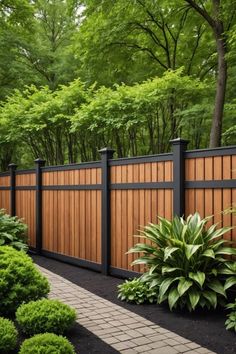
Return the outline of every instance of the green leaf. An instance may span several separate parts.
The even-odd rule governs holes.
[[[183,278],[181,279],[180,280],[178,286],[178,292],[180,296],[180,297],[192,286],[193,282],[187,279]]]
[[[166,261],[172,254],[173,253],[177,251],[178,250],[180,249],[176,247],[174,247],[169,246],[165,248],[164,253],[164,261]]]
[[[199,271],[196,273],[190,272],[189,275],[190,278],[197,282],[200,285],[201,289],[205,281],[205,273]]]
[[[236,284],[236,276],[231,276],[233,277],[229,277],[226,281],[224,287],[225,291],[226,290]]]
[[[181,268],[177,267],[163,266],[162,269],[162,274],[169,273],[173,272],[177,270],[182,270]]]
[[[225,298],[226,296],[225,291],[223,286],[219,280],[215,279],[207,283],[207,286],[211,289],[217,293],[218,293],[224,296]]]
[[[236,255],[236,248],[224,247],[223,246],[222,248],[214,253],[217,255]]]
[[[215,258],[215,254],[213,250],[212,249],[208,249],[204,251],[202,255],[202,256],[210,258],[214,258],[213,259]]]
[[[163,297],[168,289],[172,283],[178,279],[179,278],[167,278],[163,280],[159,288],[159,292],[160,304],[163,300]]]
[[[170,292],[168,296],[168,301],[170,310],[172,310],[179,298],[180,297],[177,289],[175,288],[173,288]]]
[[[209,302],[215,309],[217,305],[217,297],[216,293],[212,291],[207,291],[207,290],[202,293],[203,295]]]
[[[185,248],[185,254],[188,260],[190,260],[191,257],[197,252],[200,247],[202,247],[202,245],[186,245]]]
[[[190,302],[193,310],[195,310],[196,307],[199,301],[200,297],[200,293],[194,289],[190,289],[188,293]]]

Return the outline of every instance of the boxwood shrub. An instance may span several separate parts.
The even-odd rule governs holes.
[[[0,246],[7,245],[9,245],[13,247],[18,250],[22,250],[27,251],[28,249],[26,233],[27,229],[27,225],[23,222],[23,220],[18,218],[17,216],[13,216],[13,217],[7,214],[6,214],[4,209],[0,209]]]
[[[74,348],[73,347],[71,343],[65,338],[64,337],[49,333],[44,333],[46,334],[39,334],[29,339],[26,339],[21,346],[21,348],[19,354],[75,354]]]
[[[17,341],[18,333],[15,327],[13,322],[9,320],[2,317],[0,317],[0,352],[2,353],[6,353],[15,349],[17,344]]]
[[[18,251],[9,246],[0,246],[0,313],[6,315],[13,314],[23,302],[28,302],[32,300],[36,300],[46,296],[50,292],[49,284],[47,280],[34,265],[30,257],[22,251]]]
[[[33,301],[26,304],[22,304],[18,309],[16,313],[16,319],[19,326],[24,333],[28,335],[32,335],[47,332],[59,334],[63,334],[67,330],[74,324],[76,317],[76,313],[74,309],[67,305],[57,300],[41,299],[43,300]]]

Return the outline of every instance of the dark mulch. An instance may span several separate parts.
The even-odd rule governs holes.
[[[124,303],[117,299],[117,285],[124,281],[113,277],[107,277],[95,272],[43,257],[33,256],[34,262],[80,286],[93,293],[136,313],[157,324],[205,347],[220,354],[235,354],[236,350],[236,334],[225,330],[224,323],[226,319],[226,313],[222,308],[215,311],[201,311],[191,314],[187,312],[170,312],[166,306],[154,305],[136,305]],[[96,343],[97,339],[94,335],[88,334],[92,336],[87,338],[91,344],[90,351],[80,351],[80,353],[98,353]],[[80,337],[82,334],[81,343],[81,348],[83,348],[82,338],[87,335],[82,328],[78,328]],[[99,353],[114,353],[104,347]]]
[[[116,354],[119,352],[114,349],[108,345],[92,333],[85,328],[78,324],[77,324],[73,327],[74,328],[65,334],[65,335],[74,346],[76,353],[83,354],[97,353],[98,354],[105,353],[112,354]],[[20,334],[18,349],[11,354],[17,354],[19,350],[20,345],[26,338],[25,336],[21,335]]]

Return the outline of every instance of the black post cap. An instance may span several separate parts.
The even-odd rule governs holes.
[[[12,163],[8,165],[9,170],[16,170],[17,168],[17,164]]]

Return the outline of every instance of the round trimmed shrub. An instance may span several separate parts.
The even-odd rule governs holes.
[[[22,343],[21,348],[19,354],[76,354],[72,345],[66,338],[50,333],[46,333],[44,334],[38,334],[31,338],[26,340]]]
[[[67,330],[73,325],[76,319],[76,311],[69,306],[57,300],[41,299],[43,300],[33,301],[26,304],[22,304],[18,309],[16,313],[16,319],[22,331],[27,335],[31,335],[48,332],[53,333],[59,334],[63,334]]]
[[[22,251],[18,251],[9,246],[1,246],[0,249],[0,313],[6,315],[13,314],[22,303],[40,299],[48,294],[50,289],[48,281],[40,272],[33,263],[30,257]]]
[[[6,353],[16,348],[17,342],[18,333],[15,327],[13,322],[7,319],[0,317],[0,352],[2,353]]]

